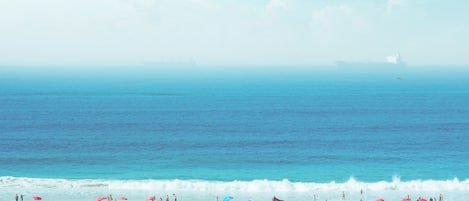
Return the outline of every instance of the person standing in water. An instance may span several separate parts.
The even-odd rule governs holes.
[[[174,196],[174,201],[177,201],[177,197],[175,193],[171,194]]]

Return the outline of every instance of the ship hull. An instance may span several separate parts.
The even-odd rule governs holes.
[[[337,61],[337,65],[338,69],[348,71],[356,71],[377,72],[399,72],[405,69],[405,63],[396,63],[376,62],[355,62]]]

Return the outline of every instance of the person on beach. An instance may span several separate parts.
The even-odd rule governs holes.
[[[17,201],[18,201],[19,197],[18,198],[18,194],[16,194],[15,199]]]
[[[162,197],[160,197],[160,201],[163,201]]]
[[[175,193],[171,194],[174,196],[174,201],[177,201],[177,197]]]
[[[342,191],[342,200],[345,200],[345,193],[346,192]]]
[[[169,196],[167,194],[166,201],[169,201]]]
[[[24,195],[23,197],[23,193],[22,195],[21,193],[20,200],[23,201]]]
[[[363,189],[361,189],[360,192],[360,201],[364,200],[363,199]]]
[[[113,201],[112,195],[109,195],[108,200],[109,201]]]

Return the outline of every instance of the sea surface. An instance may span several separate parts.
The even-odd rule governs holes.
[[[274,195],[285,200],[360,200],[373,201],[379,198],[398,201],[405,197],[439,198],[440,192],[447,201],[469,196],[469,75],[467,71],[450,73],[413,71],[397,73],[318,72],[313,71],[264,73],[260,72],[186,73],[181,72],[165,73],[95,73],[43,73],[9,70],[2,70],[0,76],[0,201],[13,200],[16,194],[24,194],[29,199],[34,195],[42,196],[44,200],[90,200],[111,194],[115,197],[125,196],[132,200],[144,200],[151,195],[165,199],[167,195],[178,194],[178,200],[211,201],[230,195],[236,200],[271,200]]]

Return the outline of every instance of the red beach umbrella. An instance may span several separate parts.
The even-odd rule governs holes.
[[[418,201],[428,201],[424,198],[419,198]]]
[[[409,198],[403,198],[402,201],[411,201],[411,199]]]
[[[129,200],[127,198],[122,196],[122,197],[119,198],[119,200]]]
[[[34,196],[33,195],[32,200],[36,200],[37,201],[42,200],[42,198],[38,196]]]
[[[384,201],[384,199],[380,198],[375,201]]]
[[[95,201],[102,201],[107,199],[107,197],[103,197],[105,196],[97,198],[96,197]]]
[[[146,199],[149,200],[154,201],[155,200],[155,196],[151,196]]]

